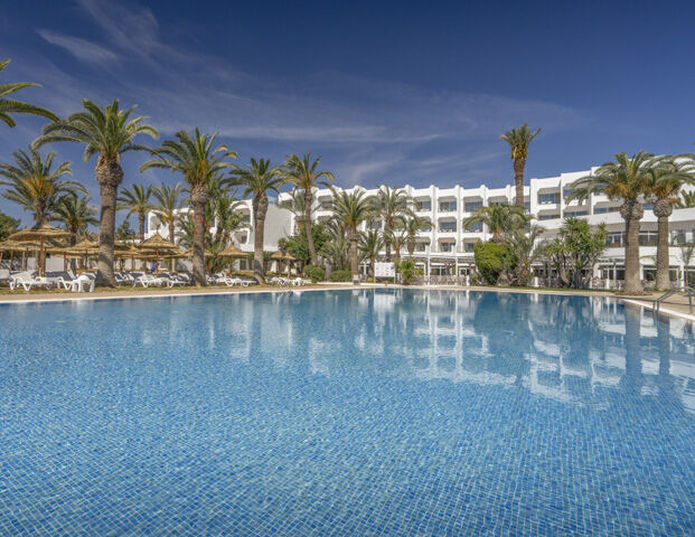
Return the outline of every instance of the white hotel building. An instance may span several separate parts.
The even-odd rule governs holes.
[[[478,208],[496,203],[513,203],[515,191],[512,184],[499,188],[489,188],[484,185],[474,188],[461,187],[443,188],[432,185],[426,188],[402,187],[414,201],[418,215],[429,217],[433,224],[432,228],[419,233],[415,254],[416,259],[428,276],[461,275],[467,274],[474,264],[473,248],[476,242],[488,240],[492,237],[484,225],[465,228],[462,222]],[[623,241],[624,223],[618,211],[620,202],[611,202],[605,195],[593,195],[581,204],[566,202],[573,182],[594,172],[596,168],[585,171],[564,173],[556,177],[530,179],[525,189],[526,207],[535,218],[534,222],[545,229],[541,239],[552,238],[560,228],[563,218],[571,216],[585,218],[594,226],[604,222],[609,232],[609,245],[595,271],[596,276],[609,282],[621,281],[623,277],[624,254]],[[684,259],[684,249],[679,246],[679,241],[695,242],[695,208],[679,209],[675,208],[670,219],[670,260],[672,280],[695,284],[695,259]],[[649,278],[655,267],[657,221],[651,209],[651,204],[645,204],[644,216],[641,222],[640,249],[643,279]],[[276,251],[278,239],[292,234],[295,229],[295,218],[292,212],[270,205],[265,228],[265,250]],[[324,221],[332,218],[331,205],[332,193],[328,188],[315,190],[314,221]],[[253,223],[251,204],[247,199],[240,208],[248,219],[250,229],[236,234],[237,246],[246,251],[253,251]],[[148,236],[158,230],[164,237],[168,234],[165,226],[161,226],[155,214],[150,213],[148,220]],[[347,190],[361,189],[369,196],[376,195],[379,188],[367,189],[357,186]],[[281,193],[278,201],[289,199],[289,193]]]

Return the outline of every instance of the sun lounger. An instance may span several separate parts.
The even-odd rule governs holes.
[[[135,279],[133,283],[133,287],[137,287],[137,284],[141,284],[145,288],[150,286],[154,286],[161,287],[165,283],[163,278],[160,278],[151,274],[143,274]]]
[[[35,276],[32,272],[25,271],[12,276],[10,282],[10,289],[14,290],[21,287],[26,291],[30,291],[32,287],[43,287],[48,289],[54,284],[46,278]]]
[[[70,290],[72,292],[93,292],[95,285],[95,279],[89,275],[85,274],[82,274],[77,277],[73,279],[65,279],[61,278],[59,285],[63,285],[66,290]]]

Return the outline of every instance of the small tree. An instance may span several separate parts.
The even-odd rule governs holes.
[[[516,266],[514,255],[511,248],[507,244],[490,241],[492,242],[479,242],[475,244],[474,249],[475,264],[482,279],[487,285],[497,285],[501,275],[506,271],[514,270]]]
[[[586,288],[591,277],[590,271],[605,250],[608,234],[604,224],[594,227],[590,226],[585,220],[574,218],[566,218],[559,233],[558,237],[543,244],[541,250],[557,273],[561,287]]]

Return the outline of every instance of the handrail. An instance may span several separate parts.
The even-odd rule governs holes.
[[[655,311],[658,313],[661,303],[671,296],[675,294],[683,292],[688,297],[689,305],[689,311],[692,315],[693,311],[693,298],[695,295],[695,289],[686,285],[687,286],[682,286],[674,287],[653,301]]]

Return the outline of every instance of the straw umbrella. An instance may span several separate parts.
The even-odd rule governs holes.
[[[290,263],[296,260],[292,255],[288,253],[283,253],[280,249],[271,255],[271,259],[276,260],[278,264],[282,261],[287,262],[287,272],[289,278],[290,272]]]
[[[45,270],[45,251],[46,241],[57,240],[63,239],[72,236],[70,232],[61,229],[47,224],[42,225],[18,231],[9,236],[8,240],[23,242],[34,242],[38,241],[39,245],[39,274],[43,277]]]
[[[165,254],[176,252],[177,246],[172,242],[163,238],[157,231],[153,236],[139,244],[139,249],[144,252],[149,252],[155,255],[157,262],[156,272],[159,273],[159,259]]]
[[[99,251],[98,242],[86,238],[74,245],[56,249],[51,252],[66,257],[70,257],[77,258],[82,260],[82,268],[87,268],[88,262],[88,257],[98,255]]]
[[[22,252],[22,257],[21,266],[24,271],[26,267],[26,253],[30,251],[38,249],[38,243],[16,241],[8,239],[1,243],[0,244],[0,261],[2,261],[3,252],[8,251],[10,252],[10,266],[11,268],[15,252]]]
[[[230,273],[231,271],[231,262],[235,259],[239,259],[248,257],[249,255],[248,253],[244,252],[237,248],[232,244],[231,244],[217,254],[217,255],[221,257],[228,257],[230,260]]]

